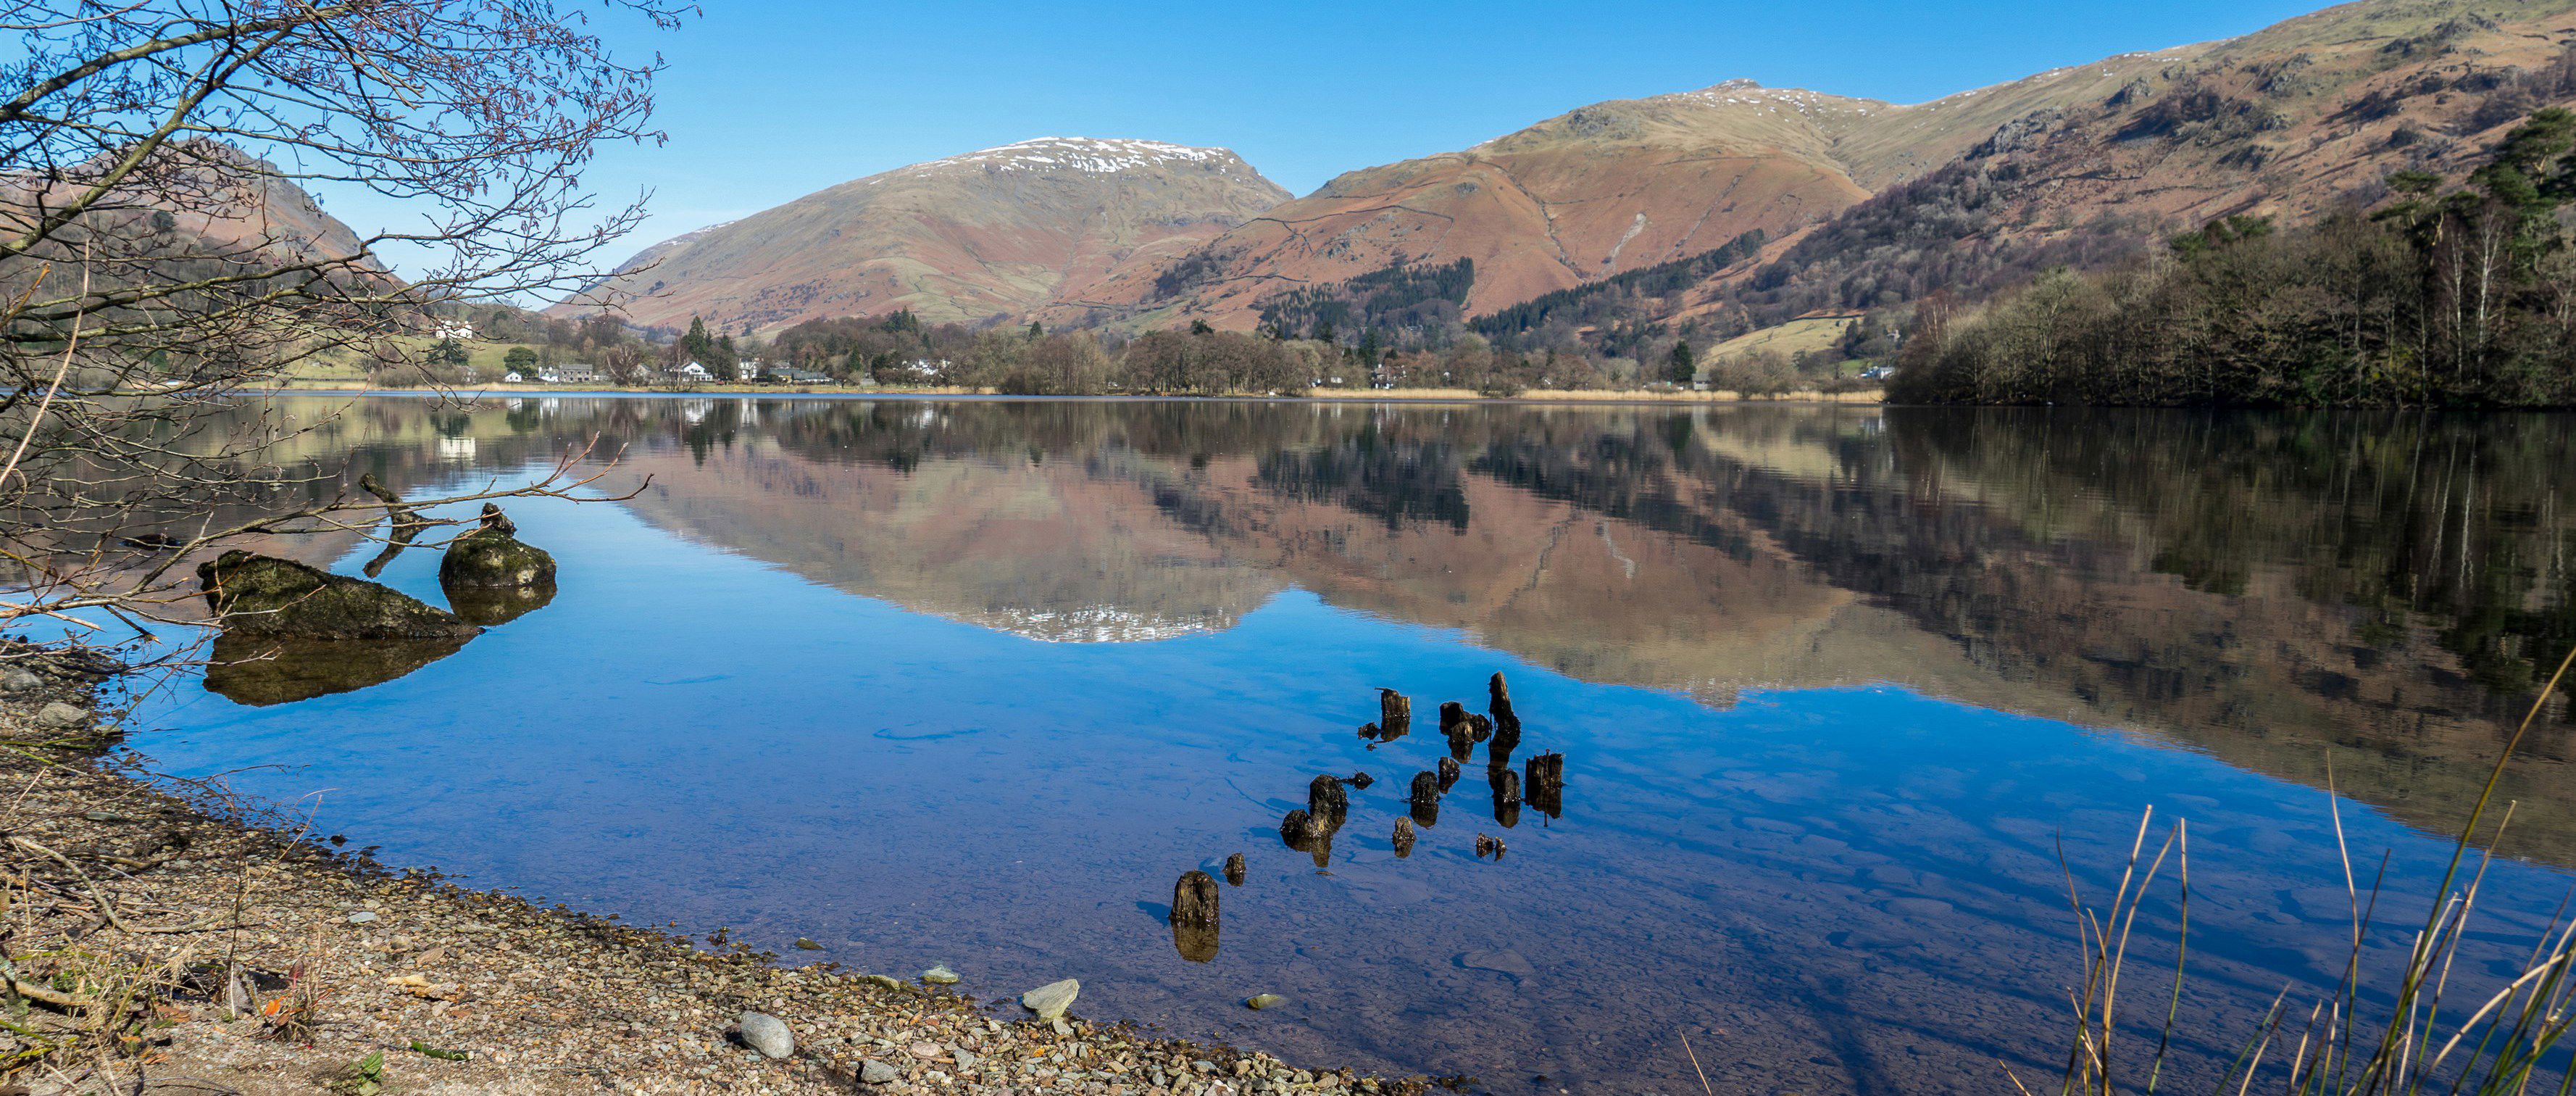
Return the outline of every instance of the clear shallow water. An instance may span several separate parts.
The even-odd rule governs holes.
[[[2566,419],[2253,418],[1753,408],[1702,411],[1197,403],[534,399],[469,415],[380,398],[361,402],[296,444],[316,460],[346,453],[410,494],[516,473],[597,432],[626,453],[610,484],[652,483],[628,503],[513,506],[524,537],[564,563],[556,600],[392,681],[294,703],[249,707],[190,686],[154,703],[137,751],[277,800],[313,796],[325,831],[489,885],[898,975],[946,961],[983,997],[1078,976],[1084,1011],[1253,1043],[1302,1062],[1473,1077],[1493,1092],[1674,1092],[1696,1084],[1677,1037],[1686,1032],[1722,1092],[2007,1088],[1997,1063],[2040,1077],[2063,1055],[2063,989],[2079,974],[2058,849],[2098,901],[2146,808],[2192,821],[2194,978],[2186,991],[2186,1082],[2212,1076],[2283,984],[2330,984],[2347,930],[2323,778],[2328,745],[2359,857],[2389,853],[2395,923],[2413,917],[2541,659],[2569,641]],[[1386,840],[1411,777],[1445,753],[1432,710],[1507,672],[1532,752],[1567,755],[1564,817],[1497,822],[1479,756],[1406,860]],[[2576,857],[2561,706],[2516,762],[2517,831],[2487,883],[2490,977],[2567,888]],[[1238,851],[1250,861],[1211,962],[1185,961],[1162,919],[1175,875]],[[1371,772],[1324,870],[1276,834],[1314,775]],[[2162,999],[2174,908],[2151,902],[2134,1000]],[[1415,734],[1373,750],[1352,729],[1375,718],[1378,685],[1415,697]],[[398,556],[380,577],[437,604],[434,552]],[[348,539],[311,550],[353,574],[377,549]],[[1471,855],[1479,832],[1509,842],[1500,862]],[[1255,1015],[1237,1002],[1261,991],[1290,1003]],[[309,422],[347,401],[293,401]]]

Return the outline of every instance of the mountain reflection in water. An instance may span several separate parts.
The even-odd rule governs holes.
[[[2548,660],[2576,641],[2569,592],[2571,420],[2546,416],[2290,415],[1777,407],[1562,408],[1183,401],[876,401],[538,397],[460,413],[405,399],[362,399],[296,442],[315,461],[345,452],[405,493],[517,473],[595,435],[623,461],[603,487],[651,486],[612,510],[528,508],[566,574],[558,603],[427,671],[333,700],[380,717],[498,673],[500,686],[562,692],[584,771],[637,767],[601,786],[614,818],[568,818],[590,792],[458,787],[439,803],[567,828],[519,853],[418,839],[429,861],[542,874],[633,914],[790,931],[822,911],[869,910],[848,932],[854,964],[977,959],[1030,978],[1087,960],[1085,1002],[1202,1029],[1251,1022],[1192,1010],[1265,990],[1338,1003],[1255,1029],[1266,1045],[1424,1072],[1549,1073],[1557,1087],[1696,1082],[1665,1037],[1680,1017],[1736,1042],[1735,1074],[1779,1085],[1930,1091],[2046,1060],[2063,976],[2054,841],[2079,859],[2121,846],[2143,800],[2188,805],[2218,894],[2239,851],[2242,909],[2210,897],[2211,924],[2285,935],[2323,913],[2330,874],[2287,855],[2321,834],[2322,808],[2244,772],[2322,789],[2330,746],[2337,790],[2436,835],[2457,825]],[[2576,865],[2565,704],[2529,736],[2501,794],[2520,802],[2502,850],[2548,866]],[[2199,1021],[2244,1020],[2308,968],[2308,935],[2210,949],[2223,973],[2184,999]],[[1224,933],[1136,918],[1183,867],[1250,851],[1252,878],[1224,890]],[[737,881],[673,890],[687,838],[761,832],[803,858]],[[194,711],[172,721],[205,733],[145,749],[213,768],[286,748],[290,727]],[[864,779],[768,735],[863,719]],[[1326,827],[1293,782],[1363,765],[1382,775]],[[781,812],[835,818],[839,799],[878,813],[810,846]],[[1081,828],[1071,847],[1012,846],[1023,811]],[[1561,754],[1579,743],[1581,810],[1563,817]],[[1366,689],[1400,684],[1424,710],[1423,733]],[[894,614],[777,586],[778,572],[901,611]],[[2554,894],[2564,875],[2536,866],[2498,885]],[[1530,728],[1486,674],[1511,660]],[[746,802],[725,764],[776,764]],[[564,747],[492,739],[476,748],[535,759]],[[1095,917],[1088,895],[1131,871],[1137,882]],[[895,786],[797,791],[828,776]],[[1512,855],[1474,860],[1479,825]],[[637,547],[639,520],[685,544]],[[2232,1028],[2185,1054],[2223,1060]],[[655,689],[707,692],[680,709]]]

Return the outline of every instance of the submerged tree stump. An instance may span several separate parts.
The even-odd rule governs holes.
[[[1550,752],[1533,756],[1526,762],[1526,802],[1551,818],[1561,817],[1564,770],[1564,759],[1562,754]]]
[[[1409,800],[1409,813],[1412,821],[1426,827],[1437,824],[1439,798],[1442,790],[1439,775],[1426,771],[1417,774],[1412,782]]]
[[[1338,829],[1348,815],[1348,796],[1340,779],[1329,775],[1318,775],[1310,783],[1308,813],[1311,825],[1324,830]]]
[[[1283,818],[1279,832],[1284,845],[1294,850],[1304,851],[1310,842],[1313,831],[1308,811],[1297,809],[1288,812]]]
[[[1508,767],[1499,765],[1489,768],[1488,775],[1492,791],[1495,821],[1508,829],[1517,825],[1521,804],[1522,781],[1519,774]]]
[[[1381,687],[1381,713],[1379,737],[1380,741],[1391,741],[1409,733],[1411,707],[1409,698],[1391,689]]]
[[[1490,754],[1506,759],[1520,745],[1522,728],[1510,697],[1504,675],[1497,671],[1489,681],[1490,711],[1493,727]]]
[[[1460,760],[1454,757],[1444,757],[1439,760],[1437,767],[1437,788],[1441,793],[1445,793],[1453,788],[1462,775],[1462,766]]]
[[[1202,870],[1191,870],[1181,875],[1176,883],[1169,919],[1176,924],[1213,925],[1218,921],[1220,893],[1215,879]]]
[[[1412,819],[1408,817],[1399,817],[1395,823],[1392,836],[1393,851],[1400,858],[1408,858],[1413,850],[1416,840],[1416,832]]]
[[[1229,885],[1238,886],[1242,885],[1246,878],[1246,860],[1242,852],[1230,855],[1224,865],[1223,871]]]

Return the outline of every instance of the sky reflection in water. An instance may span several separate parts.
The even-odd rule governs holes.
[[[2494,642],[2536,647],[2564,627],[2563,576],[2524,563],[2564,540],[2552,491],[2495,469],[2557,460],[2563,422],[2464,433],[2419,423],[2417,450],[2481,446],[2466,472],[2486,500],[2461,523],[2420,485],[2306,490],[2300,454],[2392,431],[2388,423],[2008,419],[1786,408],[1704,412],[1191,405],[575,401],[442,419],[423,403],[365,403],[329,437],[406,491],[488,477],[605,430],[656,486],[630,504],[514,506],[523,535],[564,562],[556,600],[404,676],[358,691],[265,708],[184,691],[134,746],[185,773],[238,769],[243,789],[282,799],[319,793],[321,823],[397,864],[435,864],[471,881],[898,975],[946,962],[982,997],[1078,976],[1084,1011],[1243,1040],[1303,1061],[1478,1078],[1493,1091],[1671,1091],[1694,1082],[1674,1033],[1687,1030],[1721,1090],[2002,1088],[1995,1060],[2046,1075],[2077,966],[2057,849],[2100,898],[2145,809],[2191,819],[2195,980],[2186,994],[2186,1083],[2212,1076],[2284,982],[2330,983],[2346,929],[2318,743],[2341,735],[2347,831],[2369,860],[2388,848],[2396,919],[2414,917],[2448,847],[2419,828],[2458,817],[2517,692]],[[1529,754],[1567,755],[1564,818],[1495,821],[1481,749],[1408,860],[1388,850],[1408,782],[1445,752],[1434,710],[1449,698],[1479,711],[1491,672],[1509,673]],[[2492,908],[2546,913],[2567,886],[2560,715],[2519,786],[2533,837],[2487,881]],[[1212,962],[1185,962],[1161,916],[1175,876],[1242,851],[1248,883],[1223,889],[1222,946]],[[1371,772],[1323,872],[1277,831],[1315,775]],[[1414,734],[1371,751],[1353,729],[1376,718],[1378,685],[1414,696]],[[2162,998],[2173,909],[2151,902],[2137,999]],[[2452,537],[2487,569],[2448,594],[2397,581],[2450,554]],[[396,558],[382,578],[439,605],[435,554]],[[2489,920],[2500,962],[2530,924]],[[374,545],[320,547],[354,574]],[[1509,842],[1500,862],[1472,856],[1480,832]],[[1289,1003],[1255,1015],[1237,1002],[1263,991]],[[2524,614],[2478,633],[2486,603]],[[2248,466],[2272,486],[2226,494]]]

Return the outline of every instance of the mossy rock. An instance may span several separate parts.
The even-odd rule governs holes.
[[[480,633],[479,627],[382,584],[330,573],[294,561],[236,550],[199,566],[198,575],[210,608],[220,617],[226,634],[255,638],[354,640],[469,638]]]
[[[461,637],[359,641],[255,638],[228,633],[215,641],[203,683],[209,691],[246,706],[269,706],[362,689],[398,678],[459,650],[468,641]]]
[[[517,540],[512,534],[493,529],[482,529],[455,540],[447,550],[440,567],[441,588],[451,591],[535,587],[550,587],[555,583],[556,565],[550,554]]]

